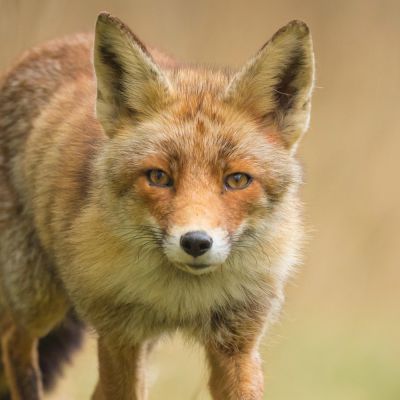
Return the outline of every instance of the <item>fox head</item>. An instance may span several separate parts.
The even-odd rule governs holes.
[[[303,22],[293,21],[278,31],[244,67],[237,72],[176,64],[164,56],[155,57],[120,20],[103,12],[97,20],[94,53],[94,63],[97,81],[97,117],[108,137],[103,159],[105,197],[103,201],[121,237],[129,237],[139,245],[160,253],[168,263],[187,272],[199,274],[229,265],[230,258],[262,243],[278,222],[283,223],[293,204],[289,200],[300,179],[294,155],[299,140],[308,127],[314,75],[314,59],[309,29]]]

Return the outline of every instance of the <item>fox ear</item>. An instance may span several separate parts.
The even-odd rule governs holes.
[[[279,30],[264,46],[233,78],[229,85],[225,94],[225,100],[240,108],[247,109],[266,124],[274,125],[280,134],[287,148],[295,149],[297,141],[308,128],[311,104],[311,96],[314,79],[314,60],[311,37],[307,25],[300,21],[293,21]]]
[[[107,13],[101,13],[97,18],[94,51],[94,64],[97,81],[97,97],[96,112],[99,120],[108,135],[112,136],[118,127],[122,117],[141,118],[148,117],[159,110],[167,100],[170,89],[169,81],[156,64],[145,47],[123,22]]]

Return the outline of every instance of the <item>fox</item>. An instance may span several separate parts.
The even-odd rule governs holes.
[[[284,301],[285,284],[300,262],[304,232],[299,192],[302,182],[302,169],[296,155],[298,145],[309,125],[315,69],[311,33],[306,23],[294,20],[279,30],[241,69],[184,63],[145,44],[119,19],[103,11],[98,15],[94,34],[80,34],[50,41],[25,53],[0,79],[0,333],[1,339],[0,400],[40,400],[54,385],[64,363],[79,346],[86,327],[91,327],[97,340],[99,377],[92,400],[143,400],[147,398],[146,360],[155,344],[162,338],[178,331],[204,348],[209,370],[209,390],[214,400],[261,400],[264,395],[263,366],[259,350],[262,337],[277,318]]]

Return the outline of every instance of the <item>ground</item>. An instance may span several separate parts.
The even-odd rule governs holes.
[[[301,318],[286,313],[282,322],[277,325],[270,336],[264,340],[263,352],[266,387],[265,399],[278,400],[375,400],[398,400],[400,395],[400,322],[387,317],[372,326],[368,318],[337,317],[324,319],[320,316]],[[200,349],[184,343],[179,336],[172,340],[168,339],[160,344],[152,356],[149,368],[150,400],[210,400],[206,389],[207,379],[204,357]],[[97,377],[94,338],[89,336],[84,351],[76,358],[73,368],[69,368],[65,378],[55,393],[47,399],[52,400],[85,400],[89,398]]]

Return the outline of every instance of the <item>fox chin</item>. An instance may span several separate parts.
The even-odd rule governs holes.
[[[178,330],[204,346],[210,370],[209,387],[213,400],[262,400],[264,390],[262,364],[258,349],[262,336],[277,316],[283,302],[285,283],[299,261],[303,235],[299,189],[302,174],[295,152],[309,124],[314,76],[314,60],[311,37],[307,24],[294,20],[282,28],[239,70],[181,63],[153,48],[146,47],[121,20],[103,12],[98,16],[94,36],[81,34],[47,43],[26,53],[0,80],[0,333],[2,338],[0,374],[0,399],[37,400],[53,387],[60,367],[78,345],[85,325],[90,326],[98,336],[99,379],[92,400],[147,399],[145,362],[156,340]]]

